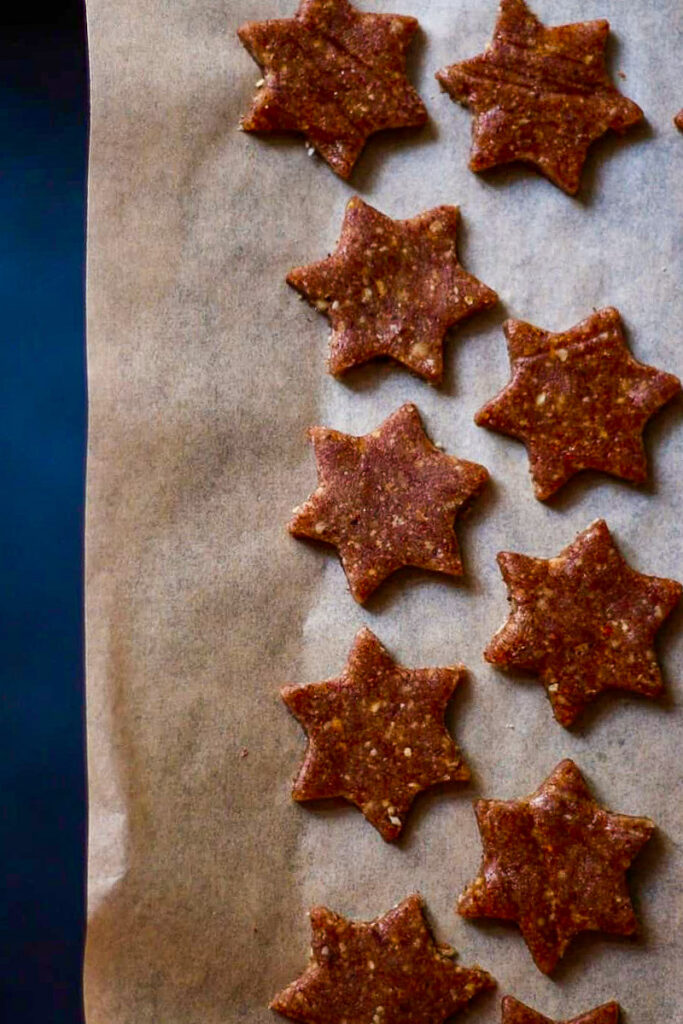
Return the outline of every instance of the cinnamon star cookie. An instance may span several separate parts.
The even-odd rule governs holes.
[[[467,918],[489,917],[517,922],[537,967],[548,975],[560,960],[573,937],[583,931],[598,931],[619,935],[632,935],[638,928],[626,882],[626,870],[653,833],[654,824],[647,818],[625,816],[607,811],[595,801],[578,767],[570,760],[563,760],[533,795],[512,801],[480,800],[474,806],[483,847],[483,859],[478,877],[465,889],[458,902],[458,912]]]
[[[455,516],[479,494],[489,477],[483,466],[444,454],[431,443],[424,430],[417,407],[408,402],[371,433],[357,438],[322,426],[309,429],[318,468],[318,487],[303,505],[295,509],[288,529],[294,536],[311,538],[337,546],[353,597],[362,604],[387,577],[402,566],[414,566],[458,577],[464,571],[454,527]]]
[[[404,221],[392,220],[355,196],[348,204],[336,252],[323,261],[292,270],[286,280],[319,311],[327,316],[332,324],[329,369],[335,376],[376,357],[390,357],[430,382],[439,384],[443,375],[443,336],[451,326],[497,303],[497,294],[463,269],[458,261],[456,246],[458,207],[441,206]]]
[[[508,996],[503,999],[502,1008],[502,1024],[618,1024],[620,1009],[616,1002],[609,1002],[569,1020],[563,1021],[554,1021],[520,1002],[514,998]]]
[[[575,541],[554,558],[547,560],[509,552],[499,553],[498,562],[509,591],[513,612],[485,650],[485,660],[497,665],[528,670],[537,674],[545,687],[557,722],[569,727],[577,717],[602,691],[621,689],[651,697],[661,694],[663,683],[653,647],[655,635],[679,601],[683,588],[674,580],[644,575],[632,569],[621,556],[604,521],[600,519],[579,534]]]
[[[303,133],[310,144],[340,176],[347,179],[369,136],[379,130],[422,125],[428,120],[425,107],[406,77],[406,52],[419,23],[414,18],[387,14],[361,13],[346,0],[302,0],[293,18],[246,23],[238,30],[240,40],[264,73],[251,107],[240,123],[243,130],[251,132],[293,131]]]
[[[302,975],[274,998],[270,1007],[300,1024],[441,1024],[460,1010],[479,993],[495,986],[493,978],[479,967],[465,968],[457,966],[436,944],[424,918],[421,897],[414,894],[386,914],[370,922],[351,921],[324,907],[314,907],[310,913],[312,932],[310,964]]]
[[[523,321],[508,320],[504,325],[512,371],[512,381],[474,416],[476,424],[521,439],[527,447],[534,490],[540,500],[548,499],[573,475],[583,469],[600,470],[639,484],[647,480],[648,470],[642,435],[648,419],[681,390],[679,378],[636,361],[627,347],[618,310],[605,307],[564,333],[550,333]]]
[[[300,801],[341,796],[355,804],[388,842],[399,836],[409,809],[418,793],[436,783],[469,780],[469,770],[445,726],[444,717],[447,704],[464,672],[463,667],[408,669],[396,664],[371,630],[364,628],[357,634],[342,676],[322,682],[281,690],[282,699],[308,734],[308,750],[293,787],[293,799]]]
[[[606,69],[604,53],[610,23],[602,20],[546,28],[521,0],[502,0],[492,42],[483,54],[440,70],[436,76],[444,90],[474,111],[470,168],[476,172],[516,160],[534,164],[549,180],[569,194],[576,194],[589,145],[609,129],[621,133],[643,119],[642,110],[614,86]]]

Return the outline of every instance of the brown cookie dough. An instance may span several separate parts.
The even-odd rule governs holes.
[[[340,176],[347,179],[369,136],[379,130],[422,125],[428,120],[425,107],[405,75],[406,52],[419,24],[413,17],[359,12],[346,0],[302,0],[293,18],[246,23],[238,30],[240,40],[263,71],[264,76],[251,107],[240,123],[243,130],[253,132],[290,131],[303,133],[310,144]]]
[[[417,794],[436,783],[468,780],[470,772],[444,724],[445,708],[464,672],[463,667],[408,669],[396,664],[371,630],[364,628],[357,635],[341,677],[300,687],[287,687],[281,691],[284,702],[308,734],[308,750],[293,787],[293,799],[300,801],[341,796],[355,804],[388,842],[399,836],[408,812]]]
[[[414,566],[458,577],[464,571],[453,523],[457,514],[479,494],[489,477],[485,467],[444,454],[431,443],[425,432],[416,406],[408,402],[371,433],[357,438],[322,426],[309,429],[318,468],[318,487],[303,505],[295,509],[288,529],[294,536],[310,538],[336,546],[354,599],[362,604],[387,577],[402,566]]]
[[[615,1002],[610,1002],[565,1021],[554,1021],[520,1002],[514,998],[508,996],[503,999],[502,1006],[502,1024],[618,1024],[620,1012],[619,1005]]]
[[[538,969],[549,974],[561,958],[573,937],[583,931],[598,931],[619,935],[632,935],[638,928],[626,882],[626,871],[655,828],[650,819],[616,814],[605,810],[595,801],[578,768],[571,760],[563,760],[533,795],[512,801],[480,800],[474,806],[483,847],[483,857],[479,876],[465,890],[458,901],[458,912],[467,918],[488,917],[517,922]]]
[[[392,220],[355,196],[348,203],[338,246],[333,254],[321,262],[291,270],[286,280],[316,308],[327,316],[332,324],[329,371],[337,376],[350,368],[380,356],[392,358],[435,385],[442,380],[444,334],[451,326],[497,303],[497,294],[461,268],[457,257],[456,244],[458,207],[441,206],[404,221]]]
[[[605,307],[566,332],[552,333],[523,322],[509,319],[504,325],[512,371],[512,381],[474,416],[476,424],[521,439],[527,447],[535,493],[540,500],[548,499],[573,475],[583,469],[600,470],[639,484],[645,481],[649,472],[641,434],[649,418],[682,389],[679,379],[637,361],[628,350],[618,310]]]
[[[436,944],[424,918],[422,898],[414,894],[386,914],[370,922],[351,921],[323,907],[313,908],[310,913],[312,936],[310,964],[302,975],[274,998],[270,1007],[300,1024],[442,1024],[480,993],[496,986],[493,978],[479,967],[465,968],[457,966]]]
[[[674,123],[679,130],[683,131],[683,109],[674,117]]]
[[[547,560],[509,552],[499,553],[498,562],[509,591],[513,612],[485,650],[485,660],[500,666],[519,668],[536,673],[545,687],[558,723],[569,727],[588,704],[604,691],[621,689],[651,697],[661,694],[663,683],[653,647],[655,635],[680,598],[683,588],[674,580],[644,575],[633,570],[621,556],[604,521],[598,520],[577,536],[575,541],[554,558]]]
[[[577,193],[588,146],[610,129],[621,133],[644,118],[637,104],[623,96],[610,80],[603,57],[610,24],[605,19],[546,28],[530,10],[524,0],[502,0],[492,42],[483,54],[438,71],[436,77],[449,96],[474,110],[470,169],[480,171],[515,160],[533,164],[551,181],[569,194]]]

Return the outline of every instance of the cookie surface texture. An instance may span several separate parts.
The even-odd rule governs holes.
[[[554,969],[573,937],[582,931],[599,931],[617,935],[631,935],[638,929],[626,882],[626,870],[655,830],[650,819],[616,814],[604,809],[595,801],[577,766],[570,759],[561,762],[533,795],[512,801],[480,800],[474,805],[483,848],[483,858],[479,876],[468,886],[458,901],[458,912],[467,918],[489,917],[517,922],[537,967],[547,975]]]
[[[357,438],[322,426],[309,429],[317,464],[319,486],[306,502],[295,510],[288,527],[293,536],[311,538],[336,546],[355,601],[363,603],[390,574],[406,565],[456,576],[462,575],[463,567],[454,527],[455,516],[479,494],[489,477],[485,467],[442,453],[426,436],[417,407],[408,402],[371,433]]]
[[[425,920],[420,896],[414,894],[386,914],[370,922],[351,921],[323,907],[313,908],[310,913],[312,931],[311,960],[305,972],[271,1001],[271,1008],[301,1024],[443,1024],[481,992],[495,986],[493,979],[479,967],[465,968],[456,966],[450,958],[439,951]]]
[[[635,483],[645,483],[649,474],[642,436],[647,420],[682,389],[677,377],[636,361],[627,347],[619,311],[605,307],[566,332],[552,333],[521,321],[509,320],[504,325],[512,372],[511,382],[475,415],[476,424],[518,438],[526,444],[535,496],[546,501],[576,473],[585,469],[599,470]]]
[[[605,65],[605,47],[610,25],[605,19],[546,28],[522,0],[502,0],[492,42],[483,54],[442,69],[435,76],[451,98],[473,109],[474,115],[470,168],[477,172],[517,160],[535,165],[550,181],[571,195],[579,190],[581,173],[589,145],[610,129],[621,133],[643,119],[642,110],[613,85]]]
[[[377,357],[390,357],[431,383],[440,384],[443,373],[443,342],[446,331],[461,321],[496,304],[497,294],[461,268],[456,249],[458,207],[441,206],[404,221],[393,220],[354,196],[348,204],[336,252],[323,261],[292,270],[286,280],[331,322],[329,369],[334,376]]]
[[[341,178],[348,178],[368,138],[379,130],[422,125],[428,120],[425,107],[405,75],[406,53],[419,24],[413,17],[359,12],[348,0],[302,0],[294,17],[247,23],[238,30],[239,39],[262,70],[263,77],[248,113],[242,118],[241,128],[250,132],[286,131],[303,133],[309,143]]]
[[[282,699],[307,733],[309,746],[293,787],[293,799],[300,801],[340,796],[354,803],[387,841],[398,838],[409,810],[418,793],[436,783],[469,780],[469,770],[445,726],[444,717],[447,704],[464,673],[463,667],[409,669],[397,664],[370,629],[364,628],[357,634],[345,668],[339,677],[318,683],[282,689]]]

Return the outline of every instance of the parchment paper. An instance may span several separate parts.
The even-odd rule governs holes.
[[[658,645],[669,686],[665,701],[605,697],[571,734],[555,724],[539,683],[500,674],[482,661],[483,647],[507,614],[506,592],[494,560],[501,548],[551,557],[596,517],[606,517],[626,557],[640,571],[681,579],[681,402],[661,413],[647,434],[653,483],[641,490],[598,474],[577,478],[547,506],[533,499],[523,445],[475,427],[472,414],[509,379],[501,324],[507,314],[559,331],[608,303],[621,309],[635,356],[681,375],[681,207],[683,139],[670,122],[680,105],[681,6],[679,0],[533,0],[546,24],[608,16],[612,24],[611,66],[626,73],[621,87],[646,110],[648,126],[593,147],[580,200],[572,200],[530,170],[510,170],[479,178],[466,169],[471,116],[441,93],[432,75],[439,67],[480,52],[492,34],[495,0],[359,0],[359,8],[417,15],[422,29],[411,58],[411,74],[433,118],[426,130],[379,135],[368,146],[348,185],[306,152],[302,138],[262,140],[235,130],[260,73],[234,35],[243,20],[291,15],[296,0],[88,0],[92,87],[88,284],[90,426],[87,541],[87,663],[90,800],[89,907],[86,979],[87,1024],[266,1024],[268,999],[306,966],[309,942],[308,907],[320,902],[357,919],[373,918],[413,891],[423,892],[436,935],[498,978],[498,993],[475,1002],[463,1020],[498,1022],[500,995],[510,992],[552,1017],[568,1018],[613,997],[622,1002],[626,1024],[662,1024],[683,1019],[680,974],[683,928],[681,774],[682,616],[673,616]],[[660,829],[632,871],[632,887],[644,932],[636,941],[591,936],[576,940],[552,980],[537,972],[517,929],[500,924],[466,922],[454,913],[455,898],[477,869],[481,851],[470,802],[479,795],[508,799],[532,791],[564,755],[574,757],[608,808],[653,817]],[[474,772],[474,782],[420,798],[401,842],[387,846],[354,808],[295,806],[288,791],[306,741],[277,696],[282,683],[313,681],[339,673],[355,632],[365,622],[407,666],[466,663],[470,678],[453,705],[452,726]],[[398,573],[364,609],[353,603],[334,552],[292,540],[283,529],[291,509],[313,489],[316,469],[303,431],[314,422],[363,434],[407,400],[417,402],[435,442],[490,469],[494,482],[459,531],[467,565],[461,584],[417,571]],[[328,325],[285,286],[288,268],[320,258],[335,246],[346,201],[356,192],[393,217],[408,217],[441,203],[460,204],[464,220],[459,250],[465,267],[500,292],[501,307],[458,330],[448,345],[446,384],[439,391],[401,370],[375,364],[340,383],[324,374]]]

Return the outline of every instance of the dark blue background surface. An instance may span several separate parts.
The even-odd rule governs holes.
[[[84,259],[87,122],[87,80],[84,17],[80,2],[57,0],[47,9],[26,4],[20,14],[0,14],[0,301],[2,338],[0,345],[0,743],[0,1021],[11,1024],[77,1024],[82,1021],[80,980],[83,935],[85,814],[83,711],[82,534],[86,416],[84,330]]]

